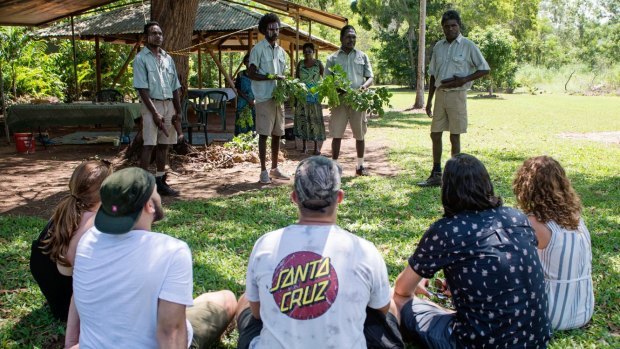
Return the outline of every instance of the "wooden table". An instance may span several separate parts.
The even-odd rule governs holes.
[[[11,106],[7,112],[7,123],[10,129],[14,132],[39,130],[46,127],[59,126],[104,125],[112,125],[121,127],[123,135],[127,135],[134,128],[134,120],[141,117],[140,109],[141,103],[74,103],[70,104],[20,104]]]

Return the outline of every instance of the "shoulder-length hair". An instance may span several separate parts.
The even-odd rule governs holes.
[[[513,190],[519,207],[528,214],[534,215],[539,222],[546,223],[551,220],[565,228],[574,230],[578,228],[582,210],[580,198],[573,188],[562,166],[554,159],[548,156],[538,156],[526,160],[516,173],[513,183]]]
[[[112,173],[112,168],[109,162],[100,160],[90,160],[80,164],[74,171],[69,182],[70,193],[62,199],[55,209],[51,219],[52,223],[48,235],[42,242],[42,248],[45,254],[49,254],[51,260],[61,265],[71,267],[70,263],[66,259],[66,254],[71,240],[79,226],[83,212],[94,209],[100,201],[99,189],[103,180]]]
[[[490,177],[484,165],[474,156],[462,153],[456,155],[446,163],[442,180],[442,185],[441,196],[444,209],[444,216],[449,217],[453,216],[464,211],[480,211],[501,206],[503,201],[499,196],[495,196],[493,186],[491,182]]]

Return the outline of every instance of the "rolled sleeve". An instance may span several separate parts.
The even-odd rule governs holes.
[[[372,78],[374,77],[371,64],[369,59],[367,55],[365,53],[364,56],[365,63],[364,70],[364,77],[368,78]]]
[[[486,70],[490,70],[490,67],[478,47],[474,45],[471,51],[471,55],[472,55],[471,59],[474,66],[478,71],[480,70],[484,71]]]
[[[434,76],[436,77],[437,70],[436,63],[436,55],[435,48],[434,48],[431,54],[431,58],[429,63],[428,72],[429,76]]]
[[[327,58],[325,68],[325,76],[333,75],[333,72],[331,71],[331,67],[335,65],[335,59],[332,54]]]
[[[147,71],[145,62],[143,60],[141,55],[138,55],[133,63],[133,71],[134,75],[133,80],[133,87],[136,89],[147,89],[149,88]]]
[[[184,243],[176,252],[172,254],[172,260],[168,269],[160,292],[158,298],[171,302],[188,306],[193,306],[193,299],[192,297],[193,287],[192,264],[191,253],[188,246]]]
[[[172,67],[174,71],[174,77],[175,75],[174,81],[171,82],[172,90],[172,91],[176,91],[178,89],[182,87],[178,78],[178,73],[176,69],[176,67],[174,63],[171,58],[172,63]]]
[[[370,308],[377,309],[382,308],[390,302],[391,293],[391,289],[388,278],[386,265],[379,252],[375,248],[374,258],[373,277],[372,288],[370,293],[370,297],[368,305]]]
[[[246,276],[246,289],[245,293],[247,301],[256,302],[260,300],[259,296],[259,292],[258,285],[255,274],[256,261],[255,260],[255,253],[257,248],[256,243],[255,245],[249,259],[247,271]]]
[[[249,61],[249,65],[253,65],[256,67],[256,71],[257,73],[261,73],[259,69],[260,67],[259,50],[257,49],[252,49],[250,52]]]

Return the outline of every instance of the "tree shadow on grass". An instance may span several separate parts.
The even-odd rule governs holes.
[[[48,306],[44,306],[34,310],[20,319],[12,328],[9,338],[17,344],[21,348],[28,348],[39,347],[43,349],[58,349],[64,347],[64,331],[66,324],[53,318]]]

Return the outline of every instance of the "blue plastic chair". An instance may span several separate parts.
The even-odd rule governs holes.
[[[188,135],[189,143],[193,145],[192,136],[194,127],[197,127],[199,132],[201,127],[203,127],[205,139],[205,144],[208,144],[207,131],[207,121],[206,114],[204,108],[204,98],[197,96],[187,96],[182,103],[182,124],[181,122],[182,129],[188,129]],[[195,111],[196,115],[196,120],[189,120],[188,116],[188,112],[190,107]]]
[[[205,109],[204,107],[205,118],[211,113],[217,114],[220,116],[222,125],[222,130],[226,130],[226,105],[228,97],[226,93],[221,91],[209,91],[204,94],[205,98]]]

